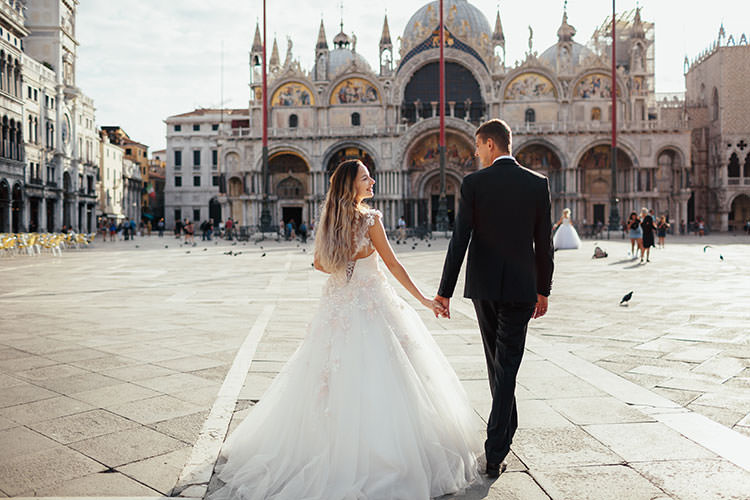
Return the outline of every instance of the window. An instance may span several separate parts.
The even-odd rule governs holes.
[[[712,106],[713,116],[713,120],[718,120],[719,116],[719,97],[718,92],[716,88],[713,89]]]
[[[38,99],[38,91],[39,90],[35,89],[33,91],[34,98],[33,96],[34,101],[37,101]]]
[[[360,114],[356,112],[351,114],[351,122],[352,126],[359,126],[361,125],[361,121]]]
[[[736,153],[732,153],[729,160],[728,169],[728,177],[734,178],[735,177],[740,177],[740,161],[738,156]]]
[[[127,155],[131,155],[132,153],[132,152],[131,148],[126,148],[125,153]]]
[[[180,176],[175,176],[174,179],[174,183],[175,187],[181,187],[182,185],[182,177]]]
[[[200,150],[193,150],[193,165],[196,166],[200,166]]]
[[[180,167],[182,163],[181,151],[179,150],[175,150],[174,153],[174,163],[175,167]]]
[[[599,107],[595,107],[591,109],[591,120],[594,121],[600,121],[601,119],[601,110]]]
[[[527,108],[525,112],[525,123],[534,123],[535,121],[535,110],[531,108]]]
[[[200,131],[200,124],[193,124],[193,131]]]
[[[193,176],[193,186],[196,187],[200,187],[201,183],[201,177],[199,176]]]
[[[180,132],[181,130],[181,125],[174,125],[174,131],[176,132]]]
[[[289,117],[289,128],[296,128],[298,125],[298,116],[295,114],[291,114]]]
[[[213,131],[217,131],[219,129],[219,125],[217,124],[212,124],[212,129]]]
[[[218,175],[214,175],[213,177],[212,175],[212,186],[219,186],[219,177]]]
[[[193,211],[193,220],[196,222],[200,221],[201,217],[200,209],[198,208],[194,208]]]
[[[27,96],[30,100],[32,97],[32,88],[29,86],[27,86]]]
[[[212,166],[215,167],[218,165],[218,150],[215,150],[215,149],[211,151],[212,157]]]
[[[174,216],[175,222],[181,221],[182,217],[181,209],[175,209],[174,212]]]

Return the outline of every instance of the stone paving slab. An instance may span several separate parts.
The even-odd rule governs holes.
[[[142,495],[154,498],[171,493],[214,404],[217,391],[249,330],[266,303],[277,308],[255,350],[254,358],[235,405],[230,430],[248,414],[303,337],[325,277],[310,269],[310,254],[290,244],[265,242],[265,259],[256,244],[236,245],[244,254],[232,258],[223,255],[229,244],[179,247],[172,238],[152,239],[101,245],[55,259],[50,257],[1,259],[0,307],[6,328],[0,337],[0,438],[14,453],[0,454],[0,495],[107,496]],[[621,240],[597,242],[610,253],[610,259],[590,260],[594,242],[585,241],[582,250],[558,252],[549,315],[531,324],[529,344],[520,375],[517,393],[520,424],[509,471],[496,481],[483,481],[457,498],[739,498],[750,489],[750,472],[669,427],[683,425],[690,436],[715,431],[683,416],[699,415],[735,430],[737,436],[749,435],[750,340],[746,329],[750,313],[736,304],[750,302],[746,278],[750,271],[750,243],[719,234],[708,238],[669,238],[667,250],[654,250],[651,264],[640,266],[627,257],[628,245]],[[481,343],[469,303],[457,298],[453,320],[437,320],[426,310],[417,309],[464,384],[479,416],[487,417],[489,402]],[[436,288],[447,241],[434,240],[431,249],[396,247],[400,259],[425,290]],[[587,366],[596,366],[620,381],[617,390],[602,390],[600,376]],[[44,273],[55,288],[39,287],[31,277]],[[626,308],[618,305],[620,296],[634,289],[634,299]],[[86,418],[104,422],[115,416],[112,426],[94,424],[86,430]],[[77,440],[79,432],[106,433]],[[708,241],[715,247],[704,254],[701,246]],[[723,264],[711,251],[724,253]],[[118,428],[124,419],[133,427]]]

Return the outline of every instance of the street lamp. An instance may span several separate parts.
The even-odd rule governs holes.
[[[446,155],[445,132],[445,76],[444,43],[443,6],[443,0],[440,0],[439,5],[440,12],[439,17],[439,41],[440,45],[439,80],[439,96],[440,104],[439,117],[440,121],[439,142],[440,182],[440,189],[436,225],[438,231],[443,232],[447,231],[449,223],[447,213],[446,180]]]

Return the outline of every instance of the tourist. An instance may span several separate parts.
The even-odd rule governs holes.
[[[636,212],[631,212],[627,222],[626,226],[631,244],[631,251],[630,253],[633,259],[637,259],[637,253],[636,248],[642,252],[643,246],[643,234],[638,217]],[[643,257],[641,252],[641,262]]]
[[[654,219],[646,208],[642,208],[641,213],[642,246],[641,247],[641,262],[642,264],[645,254],[646,262],[650,262],[650,248],[655,246],[654,235],[654,231],[657,227]]]
[[[665,245],[664,244],[667,231],[670,226],[667,221],[665,216],[662,216],[659,220],[657,227],[658,245],[663,249]]]

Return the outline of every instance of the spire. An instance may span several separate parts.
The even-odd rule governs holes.
[[[335,48],[339,49],[344,48],[348,49],[351,44],[351,40],[349,36],[343,31],[343,0],[340,5],[341,13],[340,28],[340,32],[334,37],[333,42]]]
[[[321,19],[318,37],[316,45],[316,50],[328,50],[327,38],[325,32],[323,20]]]
[[[256,28],[253,42],[252,49],[250,49],[254,52],[260,52],[263,50],[263,46],[260,34],[259,27],[258,23],[256,21]]]
[[[280,68],[280,59],[278,50],[278,46],[277,41],[275,36],[274,38],[272,52],[271,57],[269,61],[269,71],[273,71],[276,69]]]
[[[719,44],[721,44],[721,41],[726,37],[726,33],[722,22],[719,29],[718,38]]]
[[[504,46],[505,44],[505,40],[502,26],[500,16],[499,10],[498,8],[496,19],[494,31],[491,39],[499,45]]]
[[[567,8],[567,0],[565,0],[564,5],[564,10],[562,22],[560,27],[557,33],[559,42],[570,41],[575,36],[576,32],[575,28],[568,23]]]
[[[382,32],[380,42],[380,48],[392,48],[392,43],[388,24],[387,15],[385,15],[384,20]]]
[[[640,11],[641,11],[640,5],[636,10],[633,25],[633,33],[634,37],[639,38],[645,38],[645,30],[643,25]]]

